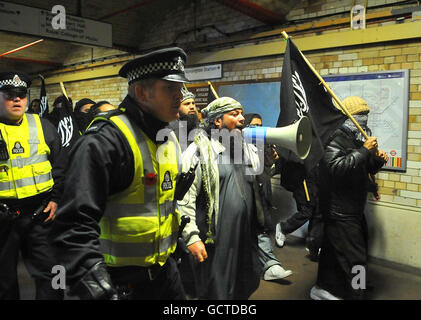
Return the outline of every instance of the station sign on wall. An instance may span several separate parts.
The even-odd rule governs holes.
[[[107,47],[112,47],[112,26],[111,24],[69,15],[65,14],[65,24],[64,28],[55,28],[53,22],[56,15],[50,11],[6,2],[0,1],[0,30],[52,38],[87,44],[91,45]]]
[[[207,80],[214,79],[218,79],[222,78],[222,65],[220,64],[215,64],[213,65],[207,65],[189,68],[185,68],[185,72],[186,76],[190,81]]]

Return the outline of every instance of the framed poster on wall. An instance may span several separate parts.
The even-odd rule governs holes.
[[[379,148],[387,152],[389,159],[387,164],[381,169],[397,171],[406,171],[407,149],[409,86],[409,70],[394,70],[392,71],[370,72],[355,74],[346,74],[325,76],[324,79],[329,85],[333,91],[341,101],[348,96],[359,96],[365,100],[370,108],[368,120],[368,126],[372,131],[372,135],[377,137],[379,142]]]

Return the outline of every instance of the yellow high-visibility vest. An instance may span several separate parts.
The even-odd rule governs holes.
[[[134,178],[130,186],[125,190],[110,197],[107,202],[105,212],[100,222],[101,233],[100,238],[100,247],[106,262],[109,266],[148,266],[158,263],[163,266],[171,253],[175,251],[177,241],[179,225],[179,216],[175,206],[174,194],[177,176],[181,169],[181,150],[175,135],[172,131],[167,142],[161,145],[157,145],[147,137],[145,133],[135,125],[124,115],[117,115],[109,118],[121,131],[126,138],[133,152],[134,160]]]
[[[50,154],[50,149],[46,143],[39,116],[35,114],[25,114],[19,126],[0,123],[0,128],[3,138],[6,142],[9,159],[4,161],[0,161],[0,199],[19,199],[29,197],[51,190],[54,184],[52,173],[52,166],[48,158]]]

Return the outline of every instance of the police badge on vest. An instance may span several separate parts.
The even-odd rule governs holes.
[[[21,145],[20,142],[16,141],[12,150],[12,154],[20,154],[24,153],[24,149]]]
[[[161,187],[163,191],[167,191],[173,189],[173,186],[170,173],[169,171],[166,171],[164,175],[164,179],[162,184]]]

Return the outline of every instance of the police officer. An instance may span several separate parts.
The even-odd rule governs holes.
[[[57,253],[65,267],[71,295],[76,295],[83,299],[184,299],[185,295],[174,260],[170,256],[176,248],[179,224],[179,218],[175,208],[175,202],[178,174],[181,170],[180,149],[174,134],[165,127],[177,117],[180,104],[182,83],[188,81],[184,75],[185,52],[179,48],[168,48],[149,53],[127,63],[121,68],[119,75],[128,79],[128,94],[119,107],[120,114],[111,113],[110,117],[97,118],[71,151],[69,168],[62,203],[51,235],[57,248]],[[160,135],[161,129],[171,132],[164,137]]]
[[[47,240],[47,235],[56,212],[58,201],[62,192],[64,175],[60,140],[56,130],[50,122],[44,119],[40,119],[37,114],[25,113],[27,102],[27,90],[31,83],[29,77],[21,72],[1,72],[0,77],[0,231],[0,299],[19,299],[19,291],[17,275],[17,264],[20,251],[30,274],[35,279],[36,291],[36,299],[63,299],[63,291],[52,288],[52,267],[57,264],[54,259],[51,247]]]

